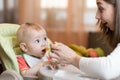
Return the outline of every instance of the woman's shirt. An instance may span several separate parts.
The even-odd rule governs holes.
[[[111,54],[105,57],[92,58],[88,58],[82,57],[79,62],[80,70],[82,71],[89,76],[101,79],[108,79],[108,80],[116,78],[116,77],[120,76],[120,42],[115,49],[111,52]]]

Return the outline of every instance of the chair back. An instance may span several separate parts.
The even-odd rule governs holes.
[[[5,69],[8,70],[13,70],[19,72],[19,68],[18,63],[16,58],[16,54],[19,54],[23,52],[20,50],[18,42],[16,38],[16,33],[17,29],[21,26],[17,24],[3,23],[1,24],[0,25],[0,58]]]

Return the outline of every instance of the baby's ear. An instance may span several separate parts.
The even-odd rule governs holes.
[[[26,43],[20,43],[20,49],[21,47],[22,51],[27,52],[28,51],[26,45]]]

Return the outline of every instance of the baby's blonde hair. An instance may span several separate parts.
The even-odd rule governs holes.
[[[43,29],[43,27],[38,24],[34,23],[24,23],[24,25],[23,23],[17,31],[17,38],[19,42],[23,42],[24,40],[25,35],[26,37],[26,32],[30,30],[28,29],[33,29],[38,31]]]

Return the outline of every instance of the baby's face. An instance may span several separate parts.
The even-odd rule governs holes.
[[[44,29],[40,30],[29,29],[31,30],[28,32],[27,33],[26,44],[27,52],[25,52],[29,55],[35,56],[40,58],[43,57],[46,51],[46,49],[48,46],[47,35],[45,30]]]

